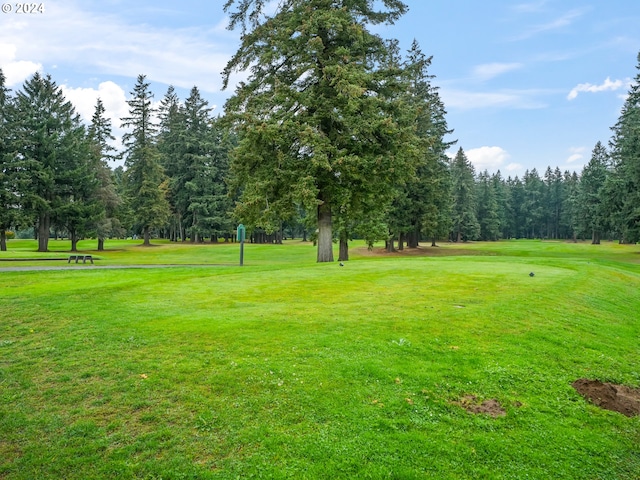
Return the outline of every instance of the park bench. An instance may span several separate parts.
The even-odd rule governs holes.
[[[78,263],[82,258],[82,263],[84,264],[88,260],[93,264],[94,264],[92,255],[74,254],[75,255],[70,255],[68,259],[68,263],[71,263],[72,260],[75,260],[75,263]]]

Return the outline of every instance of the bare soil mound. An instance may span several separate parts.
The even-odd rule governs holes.
[[[495,418],[505,416],[506,412],[504,409],[496,399],[488,399],[478,403],[477,397],[473,395],[468,395],[463,397],[460,401],[452,403],[460,406],[471,413],[478,414],[486,414]]]
[[[591,380],[582,378],[573,382],[572,385],[581,395],[590,401],[595,405],[605,409],[618,412],[629,417],[637,415],[640,415],[640,389],[608,383],[604,383],[598,380]]]
[[[482,256],[495,255],[492,253],[485,252],[478,250],[473,250],[462,248],[455,248],[451,244],[447,244],[442,247],[438,246],[434,247],[428,246],[419,246],[416,248],[411,248],[407,247],[402,250],[396,250],[392,252],[388,252],[385,248],[377,247],[369,250],[366,246],[354,247],[351,251],[363,256],[370,257],[403,257],[426,256],[434,257],[449,256]]]

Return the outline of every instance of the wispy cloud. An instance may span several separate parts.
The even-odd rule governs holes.
[[[607,91],[616,91],[626,87],[626,86],[630,84],[630,80],[618,80],[612,81],[608,76],[603,83],[599,85],[595,85],[590,83],[585,83],[579,84],[571,90],[567,97],[568,100],[573,100],[578,97],[579,93],[587,92],[590,93],[595,93]]]
[[[534,109],[545,108],[547,104],[535,98],[544,92],[537,90],[533,90],[511,91],[511,90],[491,92],[474,92],[441,87],[440,94],[444,102],[449,109],[468,110],[487,108],[526,109]]]
[[[186,88],[196,85],[203,91],[218,92],[221,86],[221,73],[231,54],[229,50],[236,43],[227,41],[236,33],[227,32],[225,39],[220,39],[220,25],[206,28],[166,28],[134,23],[116,15],[102,15],[87,12],[70,0],[60,0],[48,8],[44,14],[33,16],[4,16],[0,37],[0,43],[5,45],[4,50],[13,51],[13,58],[4,63],[17,69],[16,62],[27,61],[46,70],[54,64],[72,66],[82,71],[90,71],[102,75],[134,77],[142,72],[155,81]],[[28,70],[27,65],[22,65],[24,70]]]
[[[548,0],[540,0],[540,1],[524,3],[514,5],[512,8],[514,11],[524,13],[531,13],[543,11],[545,6],[548,4]]]
[[[588,11],[587,9],[574,9],[548,22],[530,27],[521,34],[513,38],[513,40],[522,40],[530,38],[543,33],[561,29],[571,25]]]
[[[486,64],[478,65],[473,69],[473,74],[477,79],[482,81],[489,80],[496,77],[508,72],[522,68],[524,64],[518,63],[490,63]]]
[[[585,159],[584,155],[588,148],[584,147],[571,147],[568,151],[572,154],[566,159],[566,163],[570,164],[574,164],[574,163]]]

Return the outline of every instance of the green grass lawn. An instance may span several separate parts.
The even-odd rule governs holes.
[[[455,479],[497,478],[640,479],[640,419],[601,409],[584,400],[569,384],[583,377],[640,387],[640,246],[526,241],[424,247],[422,254],[372,254],[356,248],[346,265],[315,263],[315,247],[295,240],[284,245],[246,245],[244,267],[238,267],[238,245],[176,245],[158,241],[156,247],[140,248],[139,242],[108,242],[106,252],[95,252],[95,242],[81,242],[79,249],[98,256],[97,265],[172,264],[174,268],[98,269],[77,264],[61,270],[0,272],[0,479],[140,478],[145,479],[326,478],[422,478]],[[38,261],[33,241],[11,241],[0,259],[28,257],[34,262],[0,262],[0,268],[20,264],[69,266],[66,262]],[[458,404],[468,396],[498,400],[507,414],[497,418],[469,413]],[[69,243],[53,241],[49,255],[68,256]]]

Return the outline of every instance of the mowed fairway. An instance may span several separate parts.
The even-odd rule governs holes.
[[[582,398],[570,385],[577,378],[596,379],[640,387],[640,246],[529,241],[423,247],[425,255],[375,254],[356,249],[345,266],[315,263],[315,250],[310,244],[246,245],[244,268],[237,267],[238,245],[163,245],[145,249],[125,242],[108,244],[97,265],[172,263],[186,266],[142,269],[97,269],[80,265],[64,270],[0,272],[0,479],[140,478],[145,479],[308,478],[418,478],[457,479],[493,478],[640,479],[640,418],[600,409]],[[476,403],[495,398],[506,412],[501,416],[470,413],[462,407],[474,395]],[[30,256],[28,243],[20,253],[10,250],[0,257]]]

